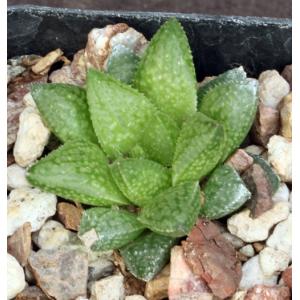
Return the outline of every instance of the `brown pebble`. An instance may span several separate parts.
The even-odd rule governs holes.
[[[41,75],[47,74],[50,68],[54,63],[58,61],[63,54],[62,50],[61,49],[57,49],[55,50],[50,52],[45,56],[37,61],[37,63],[32,66],[31,69],[35,74],[43,74]]]
[[[28,221],[25,224],[15,231],[13,235],[8,238],[7,243],[7,250],[11,255],[15,257],[22,266],[26,266],[28,258],[31,252],[31,225]]]
[[[286,65],[281,74],[281,75],[289,84],[292,91],[292,65]]]
[[[278,133],[280,125],[280,115],[278,110],[268,106],[262,105],[264,104],[259,104],[258,109],[254,123],[251,131],[251,135],[253,139],[254,142],[260,145],[265,146],[267,145],[270,138],[272,136]]]
[[[172,300],[191,299],[212,300],[213,296],[205,280],[193,273],[192,269],[188,265],[184,256],[183,249],[181,246],[176,246],[172,248],[170,262],[171,260],[170,275],[168,287],[168,299]]]
[[[292,266],[288,267],[282,274],[282,278],[285,284],[290,288],[292,288]]]
[[[243,262],[245,262],[250,258],[248,257],[242,253],[241,252],[237,252],[238,259]]]
[[[238,173],[242,173],[248,169],[253,163],[253,159],[247,152],[242,149],[239,149],[235,151],[235,153],[226,161],[226,165],[227,164],[234,168]]]
[[[264,249],[265,245],[264,244],[259,242],[255,242],[254,244],[253,242],[253,246],[256,252],[258,253]]]
[[[168,289],[170,273],[170,265],[167,265],[160,273],[156,275],[154,279],[151,280],[146,283],[145,294],[146,298],[149,300],[159,300],[164,299],[168,297]]]
[[[62,202],[58,204],[58,216],[59,220],[63,223],[66,228],[71,230],[78,231],[80,223],[82,212],[82,210],[75,206],[69,203],[65,202]]]
[[[8,154],[7,152],[7,167],[15,163],[15,160],[13,155],[10,151]]]
[[[241,270],[241,263],[233,246],[222,235],[217,225],[213,222],[202,219],[198,219],[197,223],[190,232],[186,240],[182,242],[182,244],[186,261],[194,274],[204,280],[214,295],[222,299],[232,296],[238,288],[242,273]]]
[[[45,295],[41,289],[35,286],[31,286],[27,287],[20,293],[16,296],[15,300],[48,300],[49,298]]]

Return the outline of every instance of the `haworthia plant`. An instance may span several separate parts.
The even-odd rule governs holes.
[[[138,278],[145,281],[151,280],[154,276],[158,274],[160,270],[164,267],[169,259],[172,246],[176,243],[176,239],[151,232],[148,232],[143,235],[120,250],[122,256],[127,267],[132,274]]]
[[[106,73],[89,69],[87,76],[86,89],[64,84],[49,84],[37,85],[32,88],[32,94],[42,118],[51,131],[60,139],[63,145],[30,167],[27,176],[29,182],[34,186],[64,198],[99,207],[86,210],[81,220],[79,237],[95,250],[119,249],[130,272],[142,280],[151,280],[168,261],[171,247],[182,237],[188,234],[199,216],[217,219],[229,214],[240,208],[251,195],[238,175],[231,167],[222,165],[227,156],[238,147],[247,134],[255,114],[257,103],[257,82],[247,78],[242,68],[237,68],[222,74],[198,90],[198,112],[196,108],[196,79],[191,53],[185,32],[177,20],[171,19],[164,24],[154,36],[141,59],[125,47],[114,48],[106,65]],[[280,182],[269,165],[258,157],[253,158],[266,172],[274,193]],[[203,188],[204,197],[200,198],[199,183]]]
[[[171,135],[170,131],[176,130],[176,125],[172,124],[171,118],[168,123],[162,121],[156,109],[145,96],[132,88],[103,73],[91,69],[88,74],[87,83],[87,91],[89,107],[93,124],[96,134],[103,149],[110,159],[115,159],[120,156],[129,154],[133,148],[138,146],[142,149],[145,156],[167,165],[171,164],[175,146],[174,136],[177,133]]]
[[[277,191],[280,185],[280,180],[279,176],[275,173],[268,162],[261,157],[261,156],[249,153],[248,154],[253,157],[254,163],[256,163],[260,165],[260,166],[263,170],[271,186],[273,195],[276,191]]]
[[[150,160],[129,158],[130,159],[120,159],[114,162],[111,167],[113,177],[119,188],[126,197],[133,203],[139,206],[145,205],[155,195],[160,191],[165,189],[171,186],[171,175],[170,170],[155,162]]]
[[[92,208],[85,211],[82,217],[80,225],[79,235],[83,240],[85,235],[92,240],[93,234],[90,232],[94,233],[95,238],[92,242],[91,249],[95,251],[116,249],[125,245],[139,236],[145,228],[137,219],[134,214],[124,210],[99,207],[97,208]]]
[[[200,191],[198,182],[187,182],[167,189],[156,196],[146,205],[142,209],[138,219],[142,223],[153,231],[167,236],[176,237],[180,237],[187,234],[195,223],[200,209]]]
[[[196,77],[191,52],[187,38],[184,31],[179,22],[175,19],[171,19],[164,24],[153,37],[139,65],[135,80],[135,86],[149,98],[161,111],[165,112],[171,116],[180,124],[196,111],[197,96],[196,93]]]
[[[121,81],[125,83],[130,84],[132,81],[140,59],[132,50],[128,48],[123,45],[119,45],[114,47],[108,59],[106,72],[110,74]]]
[[[65,84],[51,83],[53,84],[36,84],[32,86],[31,91],[32,96],[46,124],[51,130],[61,141],[65,142],[72,139],[85,139],[93,142],[97,142],[97,138],[94,132],[88,109],[88,107],[85,90],[79,87]]]
[[[238,174],[233,168],[227,165],[223,165],[216,168],[211,175],[208,180],[205,184],[203,188],[204,196],[204,201],[201,206],[200,216],[210,219],[218,219],[230,214],[240,208],[251,196],[251,194]]]
[[[178,138],[172,168],[172,177],[173,185],[186,181],[191,181],[200,180],[210,172],[217,164],[222,156],[224,145],[224,133],[223,128],[220,124],[201,113],[197,112],[183,124],[180,134]]]
[[[116,204],[129,204],[128,200],[120,192],[111,175],[107,160],[105,156],[98,145],[85,141],[70,141],[40,160],[28,170],[27,178],[32,185],[65,198],[87,204],[108,206]]]
[[[249,131],[254,120],[257,107],[257,95],[258,85],[257,80],[246,78],[246,74],[242,68],[238,68],[233,71],[230,71],[211,81],[199,89],[198,96],[199,105],[198,106],[199,111],[223,125],[225,133],[225,142],[222,159],[223,162],[242,142]]]

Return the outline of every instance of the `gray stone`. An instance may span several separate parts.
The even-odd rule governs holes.
[[[48,297],[52,297],[58,300],[67,300],[74,299],[79,296],[86,297],[88,272],[88,263],[87,254],[79,250],[55,249],[57,250],[40,250],[37,252],[31,254],[28,261],[38,285]]]

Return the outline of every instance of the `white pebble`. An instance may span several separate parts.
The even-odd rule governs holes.
[[[245,297],[247,293],[247,291],[238,291],[229,299],[232,300],[244,300]]]
[[[70,240],[74,234],[70,231],[64,228],[62,224],[58,222],[53,220],[49,220],[43,225],[38,234],[37,241],[37,245],[42,249],[46,249],[48,250],[52,249],[56,249],[63,245],[66,245]]]
[[[275,202],[288,202],[289,200],[289,196],[290,192],[286,184],[285,183],[281,183],[278,189],[274,195],[272,196],[272,200]]]
[[[91,296],[90,300],[123,300],[125,297],[124,281],[124,277],[121,275],[113,275],[98,281],[94,282],[91,287]]]
[[[8,190],[25,187],[30,187],[30,185],[26,178],[26,169],[21,167],[20,166],[16,164],[13,164],[8,167],[7,168],[7,186]]]
[[[247,244],[249,245],[246,245],[239,250],[240,253],[248,257],[251,257],[255,255],[255,251],[252,245],[251,244]]]
[[[289,93],[290,89],[289,83],[275,70],[268,70],[263,72],[262,72],[259,77],[259,97],[261,102],[265,105],[273,108],[276,109],[278,105],[284,96],[285,96]]]
[[[37,107],[35,102],[31,94],[31,92],[28,92],[23,98],[23,102],[26,106],[30,106],[35,108]]]
[[[250,217],[250,210],[246,209],[230,217],[227,221],[227,226],[229,231],[244,241],[250,243],[258,241],[262,241],[268,238],[269,230],[276,224],[284,220],[288,217],[289,213],[289,204],[285,202],[279,202],[274,204],[273,208],[267,211],[258,217],[254,219]]]
[[[275,285],[277,281],[277,277],[276,275],[272,276],[267,276],[263,273],[259,263],[259,259],[258,255],[257,255],[247,260],[242,267],[242,277],[239,286],[240,289],[245,290],[243,289],[248,289],[254,286],[259,284],[266,285]]]
[[[24,271],[23,269],[16,259],[11,255],[7,253],[7,298],[10,299],[14,298],[14,297],[24,289],[26,284],[25,279]]]
[[[126,296],[125,300],[147,300],[144,296],[140,295],[133,295],[129,296]]]
[[[56,211],[56,206],[57,200],[55,195],[49,193],[43,192],[38,189],[26,188],[20,188],[11,191],[8,198],[7,219],[7,234],[8,236],[14,233],[14,231],[21,227],[25,222],[31,222],[32,232],[39,230],[45,222],[47,218],[54,215]]]
[[[45,146],[48,142],[50,134],[49,129],[44,125],[40,116],[37,110],[30,106],[24,109],[20,116],[19,123],[19,128],[16,141],[13,152],[16,161],[20,166],[25,167],[31,164],[42,155]]]
[[[287,182],[292,182],[292,143],[290,140],[278,135],[275,135],[271,137],[267,146],[268,148],[268,160],[275,170],[280,177],[282,181]]]
[[[277,225],[274,230],[270,237],[268,239],[266,243],[266,245],[273,248],[277,250],[280,250],[286,253],[289,257],[290,260],[292,256],[292,214],[290,214],[288,218],[284,221],[278,224]]]
[[[266,276],[278,275],[280,273],[279,272],[283,271],[288,267],[289,263],[289,255],[283,251],[279,250],[276,250],[270,247],[265,247],[259,254],[259,260],[261,268],[263,272]]]

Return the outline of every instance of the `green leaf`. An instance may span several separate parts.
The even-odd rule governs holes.
[[[139,236],[144,231],[144,227],[137,219],[135,215],[127,211],[119,209],[114,209],[98,207],[99,208],[92,208],[84,211],[80,224],[79,236],[83,238],[84,234],[89,235],[91,231],[95,232],[97,237],[91,246],[92,251],[105,251],[119,248],[127,244]]]
[[[156,194],[160,191],[165,189],[171,186],[171,177],[170,170],[155,162],[150,160],[140,159],[120,159],[115,161],[111,167],[113,178],[121,191],[131,202],[139,206],[143,206]]]
[[[70,141],[40,160],[28,170],[27,178],[31,184],[44,190],[62,197],[68,199],[91,205],[97,205],[110,206],[116,204],[129,204],[127,200],[121,193],[112,178],[106,157],[98,145],[85,141]]]
[[[274,172],[269,163],[260,156],[247,152],[253,159],[255,164],[256,162],[263,170],[271,186],[272,190],[272,194],[274,194],[278,189],[280,185],[280,179],[278,175]]]
[[[202,204],[201,209],[200,216],[210,219],[218,219],[232,213],[241,207],[251,196],[251,194],[238,174],[233,168],[227,165],[223,165],[216,168],[211,175],[208,180],[205,184],[203,189],[205,197],[204,203]]]
[[[85,90],[79,87],[67,84],[51,83],[47,84],[34,84],[31,89],[32,96],[45,123],[56,136],[63,142],[74,139],[87,140],[93,142],[97,142],[97,138],[93,129],[89,114]]]
[[[200,191],[198,182],[188,182],[172,187],[162,192],[156,196],[143,207],[137,219],[148,228],[157,233],[168,236],[175,237],[180,237],[187,234],[195,223],[200,209]]]
[[[130,84],[132,81],[140,59],[132,50],[128,48],[123,45],[116,45],[113,49],[109,57],[107,64],[107,68],[106,72],[110,74],[119,80],[125,83]]]
[[[183,125],[177,142],[172,169],[172,177],[173,185],[186,181],[193,181],[200,180],[210,172],[217,164],[222,156],[224,136],[223,128],[215,121],[205,116],[204,114],[197,112],[187,121]]]
[[[197,92],[198,108],[199,109],[201,99],[205,96],[206,92],[211,89],[218,85],[221,82],[225,83],[229,81],[235,81],[237,82],[242,81],[246,79],[246,73],[244,72],[242,67],[238,67],[227,71],[219,75],[215,78],[209,81],[203,85],[199,87]]]
[[[203,86],[198,93],[198,107],[201,112],[223,125],[225,133],[225,145],[222,158],[222,162],[241,144],[249,131],[254,120],[257,107],[257,95],[258,85],[257,80],[246,78],[246,74],[242,68],[238,68],[227,72]]]
[[[161,111],[166,113],[177,121],[179,125],[196,111],[197,94],[196,93],[196,77],[190,47],[185,33],[179,22],[175,19],[171,19],[163,24],[153,37],[142,59],[137,71],[135,81],[135,86],[149,98]]]
[[[106,74],[92,70],[88,72],[87,86],[87,94],[91,117],[96,134],[103,149],[110,159],[115,159],[118,157],[135,153],[143,153],[143,156],[169,166],[172,160],[175,147],[175,141],[174,137],[177,136],[177,128],[174,121],[168,118],[168,122],[160,118],[161,115],[145,96],[141,94],[137,91]],[[139,151],[131,151],[134,149]]]
[[[129,271],[136,277],[147,282],[157,275],[166,264],[170,257],[170,251],[173,245],[175,245],[177,240],[169,237],[160,235],[153,232],[148,232],[143,235],[120,250],[120,252]]]

